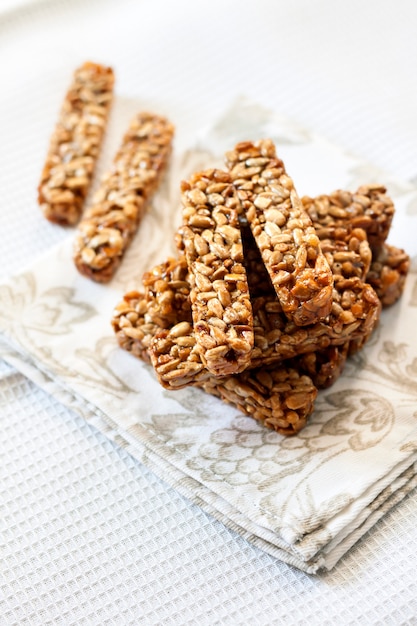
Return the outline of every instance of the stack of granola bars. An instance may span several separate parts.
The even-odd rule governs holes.
[[[337,379],[348,356],[363,347],[378,322],[382,306],[393,304],[401,295],[410,261],[406,253],[386,243],[394,212],[393,204],[382,186],[361,187],[354,193],[339,191],[327,196],[300,198],[271,140],[243,142],[226,154],[224,170],[212,169],[197,173],[181,185],[182,225],[176,234],[178,255],[145,272],[142,291],[128,292],[115,309],[112,323],[120,346],[153,365],[158,380],[166,389],[180,389],[187,385],[196,385],[232,404],[282,434],[294,434],[303,427],[312,411],[318,388],[327,387]]]

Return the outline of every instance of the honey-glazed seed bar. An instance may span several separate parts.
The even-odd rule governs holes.
[[[200,364],[187,383],[200,387],[209,393],[218,397],[271,428],[284,435],[292,435],[298,432],[306,423],[308,416],[312,413],[317,390],[308,375],[299,373],[294,369],[283,365],[257,369],[219,378],[211,374],[203,366],[200,359]],[[176,345],[184,351],[191,347],[191,342],[195,343],[189,322],[179,322],[170,330],[162,330],[160,326],[151,322],[147,310],[152,300],[152,296],[130,291],[116,307],[113,318],[113,325],[120,347],[149,363],[149,346],[156,341],[162,341],[165,334],[169,333],[180,342]],[[160,381],[164,387],[172,390],[179,387],[167,384],[163,377]]]
[[[334,241],[336,237],[346,237],[348,233],[358,229],[364,230],[372,251],[371,258],[371,263],[366,274],[366,281],[373,287],[379,298],[383,307],[391,306],[399,299],[403,291],[406,277],[410,267],[410,259],[408,254],[403,250],[389,244],[386,241],[395,211],[393,203],[387,194],[385,187],[377,185],[361,186],[355,193],[339,190],[327,196],[323,195],[315,198],[303,197],[302,201],[311,218],[324,249],[326,240]],[[366,252],[365,247],[361,258],[364,260]]]
[[[334,277],[339,275],[348,278],[356,277],[365,280],[371,265],[372,253],[368,243],[366,232],[362,229],[357,228],[353,229],[340,229],[334,232],[332,238],[323,238],[320,243],[322,251],[328,263]],[[250,293],[252,297],[270,294],[271,296],[275,293],[268,273],[263,263],[261,255],[248,226],[242,225],[242,237],[244,245],[244,263],[246,268]]]
[[[74,262],[80,273],[98,282],[108,282],[113,276],[141,221],[148,201],[155,190],[166,167],[171,150],[174,128],[166,118],[149,113],[139,113],[132,121],[123,139],[119,150],[115,156],[112,169],[103,178],[100,186],[93,198],[92,206],[87,209],[78,227],[74,245]]]
[[[147,312],[149,303],[145,294],[136,291],[132,291],[125,294],[122,301],[117,304],[113,312],[112,320],[112,324],[118,343],[123,349],[146,362],[150,363],[150,358],[148,350],[150,342],[155,335],[161,328],[158,324],[154,323]]]
[[[275,366],[262,368],[258,370],[247,370],[235,376],[230,376],[220,380],[213,376],[206,379],[200,386],[207,392],[218,397],[259,421],[264,425],[287,437],[296,434],[306,425],[308,417],[313,411],[317,390],[309,376],[300,373],[295,369],[284,366]]]
[[[356,228],[352,230],[347,230],[343,229],[334,233],[332,238],[325,238],[321,239],[321,248],[331,268],[334,277],[341,276],[348,278],[356,277],[365,281],[371,265],[372,257],[372,253],[367,239],[366,232],[360,228]]]
[[[293,358],[301,354],[323,350],[332,345],[336,346],[341,345],[348,341],[360,340],[363,345],[369,338],[379,320],[381,305],[372,287],[357,278],[346,279],[339,277],[335,284],[333,295],[332,311],[327,319],[307,327],[300,328],[288,321],[279,309],[279,304],[270,296],[263,297],[259,296],[253,301],[255,344],[252,354],[251,366],[255,367]]]
[[[180,321],[168,329],[161,329],[150,342],[149,349],[150,358],[159,382],[164,387],[168,389],[180,389],[192,384],[201,383],[212,375],[203,364],[193,328],[192,323],[185,321]],[[221,377],[216,377],[219,381]]]
[[[243,142],[226,154],[226,162],[247,219],[280,302],[285,315],[295,323],[301,326],[313,323],[326,317],[331,309],[333,278],[310,218],[299,199],[292,180],[286,173],[283,162],[277,157],[274,144],[271,140],[262,140],[255,143]]]
[[[200,386],[259,419],[266,420],[266,424],[285,434],[293,433],[303,426],[315,396],[315,388],[310,378],[292,374],[292,392],[298,384],[303,388],[304,400],[298,395],[301,405],[295,410],[296,400],[290,400],[291,408],[277,393],[276,383],[286,377],[291,366],[288,362],[281,363],[283,358],[291,358],[305,351],[320,350],[321,356],[309,359],[304,365],[304,372],[311,372],[322,387],[334,381],[344,362],[345,346],[350,338],[369,335],[377,320],[380,305],[371,287],[366,285],[356,276],[347,279],[339,275],[335,291],[338,295],[329,324],[317,324],[308,329],[297,327],[285,319],[274,294],[262,310],[262,296],[254,298],[255,324],[255,357],[249,370],[237,375],[219,378],[210,374],[204,366],[197,348],[190,315],[191,306],[187,293],[187,264],[184,256],[158,266],[146,274],[147,294],[127,294],[123,302],[115,310],[113,324],[120,346],[146,361],[151,353],[154,368],[160,383],[168,389],[179,389],[190,384]],[[273,399],[266,395],[260,398],[254,394],[254,381],[268,380],[270,375],[275,382]],[[358,325],[350,318],[351,311],[363,316]],[[261,309],[265,314],[258,329],[257,324]],[[255,369],[257,348],[259,348],[259,367]],[[294,363],[303,372],[298,356]],[[180,296],[175,298],[176,286],[180,286]],[[362,291],[364,296],[362,300],[354,295]],[[340,350],[333,349],[332,342],[340,346]],[[280,332],[279,324],[284,325],[284,332]],[[283,419],[293,420],[284,425]],[[153,314],[159,323],[153,323]],[[161,305],[156,301],[162,296]],[[329,358],[327,366],[324,354]]]
[[[395,209],[392,201],[387,194],[385,187],[378,185],[360,186],[357,191],[353,193],[345,190],[339,190],[329,195],[322,195],[312,198],[306,196],[301,198],[302,204],[309,215],[320,239],[325,238],[332,238],[336,229],[343,228],[353,229],[359,227],[366,231],[369,243],[373,251],[378,250],[386,240],[390,229]]]
[[[306,327],[299,327],[291,322],[283,315],[282,310],[261,260],[259,252],[249,232],[245,236],[245,262],[253,307],[255,345],[251,357],[251,366],[258,365],[292,358],[297,355],[325,349],[329,346],[343,344],[349,340],[365,343],[379,319],[380,305],[375,293],[364,281],[368,271],[371,259],[371,252],[366,237],[366,233],[361,229],[357,228],[351,231],[344,230],[339,233],[341,239],[325,240],[321,242],[323,251],[333,272],[334,282],[332,310],[326,319]]]
[[[246,273],[243,263],[243,250],[238,216],[241,209],[238,197],[229,175],[219,170],[213,169],[194,174],[190,180],[182,182],[181,191],[183,223],[181,235],[190,274],[190,295],[195,337],[202,362],[209,372],[219,377],[240,372],[248,366],[253,345],[253,319]]]
[[[79,220],[90,184],[93,172],[100,148],[105,129],[113,93],[114,75],[111,68],[90,62],[86,62],[74,72],[71,84],[65,96],[54,131],[51,137],[48,151],[38,188],[38,201],[44,215],[48,220],[64,225],[73,225]]]
[[[122,300],[114,309],[111,322],[119,344],[124,349],[145,361],[150,362],[148,350],[150,342],[153,336],[162,329],[168,329],[180,321],[186,321],[191,322],[190,287],[188,280],[189,272],[185,257],[181,255],[178,259],[170,258],[165,262],[144,273],[143,280],[144,292],[132,291],[125,294]]]
[[[403,250],[389,244],[385,243],[373,257],[371,266],[366,278],[367,282],[374,288],[381,302],[383,307],[388,307],[395,303],[400,297],[404,289],[405,281],[409,271],[410,265],[410,259],[408,254]]]

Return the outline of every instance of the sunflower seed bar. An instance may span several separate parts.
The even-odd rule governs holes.
[[[390,306],[398,300],[403,291],[406,277],[409,271],[410,261],[409,257],[405,251],[390,245],[386,241],[395,211],[393,203],[387,194],[385,187],[378,185],[361,186],[355,193],[340,190],[328,195],[322,195],[315,198],[303,197],[302,202],[310,216],[317,233],[323,244],[323,240],[333,240],[337,237],[345,237],[350,231],[359,228],[364,230],[372,250],[371,265],[365,279],[375,290],[384,308]]]
[[[122,301],[118,303],[113,312],[112,323],[113,329],[120,347],[146,362],[150,362],[148,349],[152,339],[161,328],[158,324],[154,323],[148,313],[149,302],[145,294],[136,291],[132,291],[125,294]]]
[[[174,128],[165,118],[149,113],[140,113],[133,119],[118,151],[115,157],[112,169],[103,178],[100,187],[94,196],[92,205],[86,212],[78,227],[74,248],[74,262],[80,273],[98,282],[108,282],[113,276],[141,221],[148,201],[155,190],[165,169],[170,154]]]
[[[309,377],[292,368],[274,366],[269,368],[262,368],[258,370],[247,370],[235,376],[229,376],[220,380],[213,376],[210,377],[200,385],[205,391],[218,397],[259,421],[264,425],[283,435],[288,436],[296,434],[306,425],[308,416],[312,413],[317,393],[317,389]]]
[[[403,250],[395,247],[389,244],[385,243],[373,257],[371,266],[366,278],[367,282],[374,288],[381,302],[383,307],[388,307],[395,303],[400,297],[404,289],[405,282],[410,266],[410,259],[408,254]]]
[[[240,372],[248,366],[253,345],[253,321],[246,272],[243,262],[243,250],[238,216],[241,209],[238,197],[229,175],[219,170],[213,169],[195,174],[189,181],[184,181],[181,186],[183,224],[181,235],[190,274],[190,297],[196,342],[201,359],[208,371],[217,376],[222,376]]]
[[[372,253],[367,238],[366,232],[360,228],[356,228],[352,230],[342,229],[334,233],[332,238],[321,239],[321,246],[323,253],[326,257],[333,274],[335,282],[339,276],[346,278],[358,277],[365,282],[372,260]]]
[[[277,367],[257,369],[219,378],[209,373],[201,364],[200,376],[190,379],[189,384],[201,387],[208,393],[212,394],[258,420],[268,427],[284,435],[296,434],[306,423],[308,416],[312,413],[317,390],[308,375],[298,373],[294,368]],[[166,333],[170,333],[179,339],[186,328],[190,337],[191,327],[188,322],[180,322],[169,331],[151,322],[147,310],[152,298],[138,292],[129,292],[114,311],[113,324],[120,346],[145,362],[149,362],[149,347],[153,341],[161,341]],[[175,389],[162,379],[161,384],[170,389]],[[182,348],[187,349],[186,342],[183,341]]]
[[[357,228],[353,229],[338,229],[331,238],[323,238],[320,243],[321,248],[334,277],[339,275],[345,278],[357,277],[365,281],[372,259],[372,253],[368,242],[366,232],[362,229]],[[271,296],[275,293],[268,273],[263,263],[261,255],[248,226],[242,225],[242,237],[244,245],[244,262],[246,269],[251,297],[270,294]],[[322,231],[322,235],[327,234]]]
[[[234,375],[219,378],[210,374],[202,365],[200,360],[200,375],[190,379],[188,384],[198,386],[249,415],[262,422],[266,426],[284,435],[296,434],[306,423],[308,417],[313,410],[317,389],[307,374],[300,374],[293,368],[280,367],[274,366],[247,371]],[[178,338],[183,337],[182,346],[183,351],[192,346],[187,345],[185,329],[191,337],[191,324],[179,321],[171,330],[164,330],[157,324],[153,323],[149,310],[152,300],[151,292],[147,295],[137,292],[130,292],[124,296],[123,301],[118,304],[114,312],[112,323],[120,346],[145,362],[149,362],[149,348],[153,341],[162,341],[166,333]],[[175,386],[167,385],[162,377],[160,381],[164,387],[175,390]]]
[[[279,309],[279,304],[270,296],[258,296],[253,302],[255,341],[255,346],[252,353],[251,366],[255,367],[293,358],[302,354],[326,349],[330,345],[336,346],[341,345],[348,341],[360,340],[362,346],[368,339],[379,320],[381,306],[379,300],[371,286],[357,278],[345,279],[341,277],[336,281],[333,296],[332,311],[327,319],[307,327],[300,328],[288,321]]]
[[[143,278],[144,292],[132,291],[125,294],[122,301],[115,307],[111,322],[119,344],[124,349],[145,361],[150,362],[148,350],[151,339],[159,330],[170,328],[179,321],[191,321],[190,291],[188,266],[185,257],[181,255],[178,259],[170,258],[165,262],[144,273]]]
[[[243,142],[226,154],[226,162],[246,215],[249,224],[285,314],[296,324],[302,326],[313,323],[327,316],[331,308],[332,298],[332,274],[320,247],[320,243],[310,218],[300,201],[291,178],[287,175],[283,162],[277,158],[274,143],[269,140],[262,140],[255,143]]]
[[[114,75],[111,68],[90,62],[86,62],[74,72],[72,82],[66,95],[51,139],[38,190],[38,201],[44,215],[48,220],[64,225],[71,225],[77,222],[81,214],[90,183],[104,133],[113,93]]]
[[[192,384],[197,384],[202,382],[212,375],[203,364],[192,323],[185,321],[179,321],[168,329],[160,330],[152,340],[149,346],[149,354],[158,380],[162,386],[168,389],[180,389]],[[215,378],[220,381],[220,377]]]
[[[251,366],[260,365],[293,358],[297,355],[325,349],[330,345],[341,345],[349,340],[359,340],[364,343],[369,337],[379,318],[380,305],[375,293],[364,281],[370,266],[371,254],[365,231],[358,228],[350,232],[344,230],[339,233],[340,239],[321,241],[322,249],[333,272],[334,282],[332,310],[326,319],[306,327],[300,327],[289,321],[283,313],[261,259],[260,254],[249,232],[244,236],[245,246],[245,261],[253,306],[255,344],[251,359]]]
[[[310,217],[320,239],[333,237],[336,229],[345,228],[351,229],[360,227],[366,231],[369,243],[373,251],[378,250],[383,244],[387,238],[395,211],[393,203],[386,193],[385,187],[378,185],[360,186],[355,193],[339,190],[329,195],[322,195],[312,198],[306,196],[301,199],[303,205]]]
[[[293,335],[283,333],[277,337],[282,352],[277,359],[279,351],[274,348],[274,335],[276,331],[273,308],[266,311],[260,334],[265,337],[265,328],[269,323],[272,327],[270,336],[271,345],[262,346],[262,364],[270,360],[270,365],[248,370],[240,374],[220,379],[209,374],[202,362],[198,352],[189,315],[186,311],[186,288],[181,280],[182,297],[178,299],[167,295],[175,283],[171,280],[171,288],[163,286],[163,282],[170,283],[166,267],[171,267],[175,274],[180,266],[182,272],[186,271],[185,258],[180,258],[177,266],[171,263],[159,265],[148,275],[153,277],[153,285],[146,295],[134,293],[126,295],[123,303],[116,308],[113,323],[119,343],[125,349],[145,360],[149,360],[149,350],[160,383],[168,389],[178,389],[190,384],[199,386],[233,404],[247,413],[267,419],[266,423],[284,434],[295,432],[305,424],[304,420],[310,411],[309,407],[315,396],[315,392],[310,380],[313,376],[316,386],[324,387],[334,382],[344,364],[348,343],[347,338],[365,336],[354,325],[346,326],[344,332],[340,327],[340,319],[344,314],[339,312],[339,326],[323,328],[318,323],[308,331],[312,333],[311,341],[296,334],[307,331],[293,325]],[[313,349],[320,350],[318,355],[302,357],[298,356],[292,364],[303,373],[309,374],[310,378],[301,378],[299,383],[308,386],[304,390],[304,408],[301,416],[301,406],[296,411],[298,419],[289,411],[294,410],[296,400],[290,400],[291,410],[281,397],[278,403],[273,399],[264,397],[257,408],[253,405],[253,385],[272,377],[276,383],[288,374],[289,364],[276,362],[283,357],[298,355],[304,349],[309,351]],[[164,325],[175,322],[175,306],[180,303],[177,322],[173,327],[162,329],[160,325],[153,322],[152,299],[158,299],[158,293],[167,298],[163,307],[154,306],[153,310]],[[370,308],[370,315],[362,321],[363,327],[370,333],[375,323],[372,317],[380,304],[376,300]],[[358,302],[352,304],[352,293],[346,290],[339,301],[350,301],[351,307],[358,306]],[[345,279],[350,290],[362,282],[355,276],[352,280]],[[291,416],[295,423],[283,426],[283,413]],[[331,341],[341,342],[340,347],[331,345]],[[269,413],[272,402],[276,403],[273,412]],[[369,294],[373,294],[372,288],[365,286]],[[254,303],[261,303],[261,298],[256,298]],[[280,323],[286,318],[280,313]],[[279,304],[273,295],[275,303],[279,308]],[[243,401],[247,403],[246,408],[242,406]],[[333,331],[333,338],[328,337]],[[286,320],[287,327],[291,324]]]

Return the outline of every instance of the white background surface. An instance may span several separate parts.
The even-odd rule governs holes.
[[[417,141],[415,63],[417,56],[417,5],[411,1],[316,1],[198,2],[60,0],[0,6],[0,137],[15,138],[0,142],[0,227],[2,234],[1,273],[8,275],[67,234],[44,221],[37,208],[35,190],[51,129],[71,71],[87,58],[112,65],[117,75],[118,112],[149,107],[169,116],[177,126],[177,148],[183,148],[238,95],[245,95],[290,117],[403,179],[417,178]],[[187,502],[119,448],[5,365],[0,371],[0,509],[1,554],[0,624],[69,625],[110,624],[417,624],[417,590],[415,557],[417,550],[417,513],[415,493],[389,514],[329,574],[311,577],[292,569],[256,549]],[[22,183],[32,182],[33,196],[22,195]],[[43,122],[45,107],[50,111],[50,125]],[[106,151],[113,148],[111,132]]]

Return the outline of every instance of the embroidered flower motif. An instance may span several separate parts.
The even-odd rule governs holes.
[[[391,341],[385,341],[379,354],[379,358],[382,362],[390,364],[399,363],[405,360],[406,356],[406,351],[407,345],[403,343],[395,344]]]
[[[34,339],[36,335],[64,335],[70,333],[76,325],[82,323],[98,313],[91,304],[77,300],[75,289],[68,287],[54,287],[38,293],[36,279],[33,273],[25,273],[20,276],[13,285],[6,285],[0,286],[0,315],[4,329],[15,336],[23,335]]]

